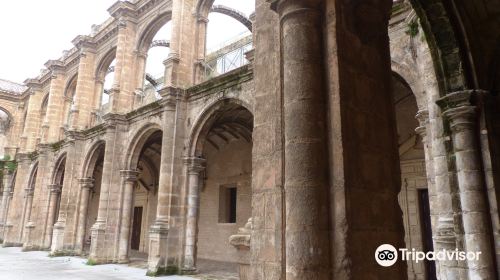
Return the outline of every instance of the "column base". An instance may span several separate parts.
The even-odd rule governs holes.
[[[107,257],[102,255],[105,250],[103,250],[105,247],[105,230],[106,226],[104,222],[97,221],[92,227],[91,230],[91,242],[89,255],[89,259],[87,263],[92,265],[95,264],[100,264],[107,263]]]
[[[54,225],[53,230],[51,249],[51,255],[55,255],[63,251],[64,243],[64,237],[65,223],[63,222],[59,222],[59,221]]]
[[[147,275],[164,275],[168,272],[172,272],[171,269],[168,269],[167,260],[167,244],[168,230],[169,226],[168,223],[160,222],[155,222],[151,227],[149,233],[149,244],[148,267],[148,271]],[[176,265],[177,272],[179,271]]]
[[[42,246],[41,246],[34,244],[34,240],[33,234],[35,226],[33,222],[28,222],[25,227],[25,229],[23,241],[23,251],[37,251],[41,250]]]
[[[196,267],[185,267],[181,269],[182,274],[185,275],[193,275],[198,274],[198,271]]]

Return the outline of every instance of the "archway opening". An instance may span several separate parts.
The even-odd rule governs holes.
[[[199,174],[199,213],[197,223],[198,229],[196,255],[196,266],[201,273],[211,273],[216,271],[236,274],[237,268],[238,252],[229,242],[229,237],[237,233],[239,228],[243,228],[251,216],[251,202],[252,146],[253,116],[251,112],[240,105],[229,102],[222,102],[203,126],[199,136],[195,156],[205,159],[205,170]]]
[[[78,74],[75,74],[69,81],[66,88],[64,95],[64,102],[62,114],[63,126],[59,134],[59,140],[64,139],[64,130],[67,130],[72,123],[73,113],[76,108],[74,106],[77,82],[78,78]]]
[[[138,155],[137,160],[131,166],[132,170],[138,170],[137,179],[133,190],[132,209],[130,219],[130,235],[129,239],[130,257],[130,262],[138,261],[142,262],[147,259],[149,247],[149,229],[154,222],[156,216],[158,197],[158,187],[162,145],[162,138],[163,134],[161,130],[154,130],[143,136],[142,145],[137,146]]]
[[[8,113],[3,110],[0,107],[0,160],[4,158],[5,150],[5,149],[8,145],[7,140],[7,134],[10,127],[10,124],[11,120]]]
[[[101,142],[92,152],[92,154],[87,171],[86,178],[90,178],[91,180],[83,183],[88,183],[91,185],[83,187],[82,191],[88,191],[88,201],[82,201],[79,203],[87,203],[85,214],[86,214],[84,219],[82,219],[84,224],[80,227],[84,230],[82,234],[83,238],[81,248],[83,254],[85,255],[89,253],[91,242],[91,228],[96,222],[98,214],[99,202],[102,179],[105,150],[105,143]],[[84,188],[86,187],[90,188],[88,190]]]
[[[416,117],[419,110],[417,104],[417,99],[405,80],[397,74],[393,73],[392,78],[393,94],[395,110],[402,186],[398,198],[402,210],[405,230],[405,243],[407,248],[414,248],[421,251],[433,251],[433,245],[429,196],[424,147],[423,136],[415,131],[420,125]],[[416,275],[420,278],[429,280],[436,279],[436,270],[434,262],[425,261],[423,265],[408,261],[408,275]]]
[[[204,79],[207,80],[238,68],[248,63],[245,53],[252,49],[252,19],[255,9],[255,1],[242,1],[220,0],[215,0],[209,10],[208,17],[208,23],[206,29],[206,34],[204,74]]]
[[[143,43],[142,49],[144,57],[139,57],[139,61],[144,63],[144,70],[141,82],[143,87],[137,92],[137,105],[142,106],[155,101],[161,98],[158,92],[164,85],[165,67],[165,62],[169,56],[170,52],[170,44],[172,24],[168,17],[162,17],[156,25],[152,26],[150,32],[156,31],[152,39],[144,38],[148,41]]]

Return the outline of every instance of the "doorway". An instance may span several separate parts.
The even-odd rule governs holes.
[[[420,215],[422,231],[422,237],[423,249],[426,253],[430,251],[434,251],[432,234],[431,221],[430,210],[428,189],[422,189],[418,190],[419,202]],[[436,267],[434,261],[425,260],[425,265],[426,279],[431,280],[437,280],[436,275]]]
[[[143,207],[134,207],[133,219],[132,230],[131,245],[131,249],[135,250],[139,250],[140,246],[141,228],[142,223],[142,219]]]

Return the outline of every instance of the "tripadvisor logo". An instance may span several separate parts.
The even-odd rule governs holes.
[[[436,261],[434,260],[443,261],[474,261],[472,260],[478,261],[482,252],[469,252],[459,251],[458,249],[452,250],[444,250],[424,252],[415,250],[414,248],[410,250],[405,248],[396,249],[395,247],[389,244],[383,244],[378,247],[375,252],[375,259],[378,264],[384,267],[389,267],[395,264],[398,259],[398,250],[399,252],[399,256],[402,261],[411,261],[418,263],[425,260]]]
[[[396,248],[393,246],[389,244],[383,244],[378,247],[375,252],[375,259],[379,265],[384,266],[382,267],[387,267],[391,266],[395,264],[398,258],[398,254]]]

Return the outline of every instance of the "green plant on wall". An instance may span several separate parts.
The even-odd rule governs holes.
[[[419,33],[419,24],[417,20],[418,19],[414,19],[409,23],[408,23],[406,32],[405,33],[411,37],[413,38],[417,36]]]

